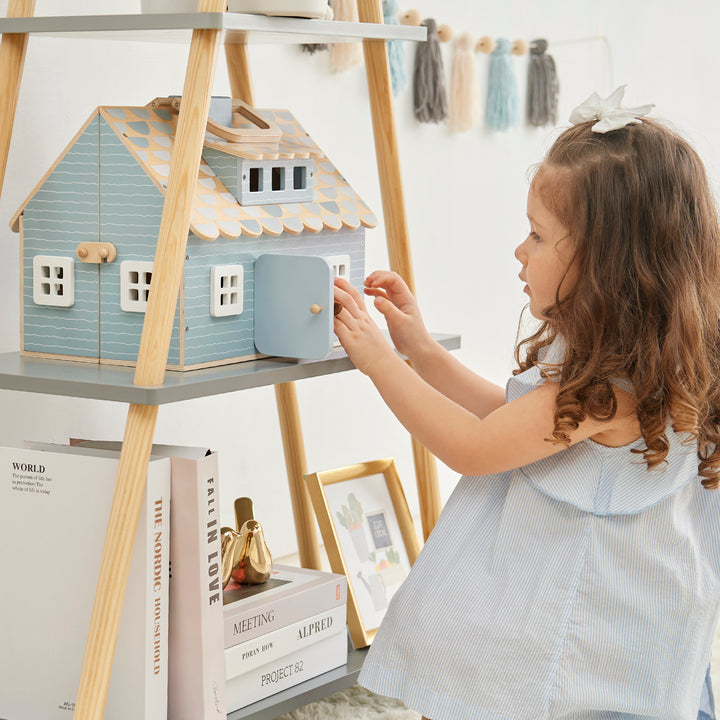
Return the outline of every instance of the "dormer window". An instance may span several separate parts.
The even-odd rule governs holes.
[[[237,198],[241,205],[256,205],[277,204],[291,202],[308,202],[313,200],[314,188],[314,164],[310,159],[252,161],[244,159],[238,159],[239,182],[237,188]]]
[[[298,190],[304,190],[307,185],[307,167],[299,165],[293,168],[293,189]]]
[[[253,193],[262,192],[263,190],[263,169],[255,167],[253,168],[249,168],[249,192]]]

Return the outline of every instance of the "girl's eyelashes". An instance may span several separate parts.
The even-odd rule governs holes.
[[[540,236],[535,232],[531,230],[529,234],[531,238],[537,242],[540,242],[541,240]]]

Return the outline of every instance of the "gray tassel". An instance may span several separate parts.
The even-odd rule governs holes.
[[[324,43],[306,43],[301,46],[303,51],[311,55],[315,54],[317,52],[324,51],[328,51],[328,44]]]
[[[437,123],[443,121],[447,115],[447,101],[444,76],[444,71],[440,44],[437,34],[437,23],[433,18],[427,18],[421,24],[427,27],[427,40],[417,44],[413,81],[413,92],[414,114],[418,121],[428,123]]]
[[[530,45],[530,59],[528,73],[527,96],[527,121],[531,126],[540,127],[557,123],[559,85],[555,62],[552,56],[546,53],[548,45],[547,40],[541,38],[532,41]]]

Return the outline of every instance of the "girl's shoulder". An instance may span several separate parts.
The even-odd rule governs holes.
[[[697,444],[693,439],[677,433],[669,426],[666,431],[669,447],[667,458],[660,468],[649,470],[642,454],[645,445],[634,410],[633,387],[627,380],[617,379],[612,381],[617,387],[618,415],[629,418],[612,433],[585,439],[555,454],[519,468],[516,472],[523,476],[535,487],[553,498],[567,502],[582,510],[601,515],[634,514],[655,505],[676,492],[698,476]],[[560,336],[542,352],[536,365],[509,379],[505,389],[508,403],[536,389],[550,380],[564,360],[565,342]]]
[[[566,351],[566,342],[562,336],[557,336],[551,344],[540,350],[538,363],[526,370],[510,378],[506,385],[506,401],[510,402],[535,389],[546,381],[546,373],[552,374],[560,368],[564,360]]]

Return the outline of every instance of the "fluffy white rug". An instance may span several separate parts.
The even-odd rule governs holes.
[[[313,703],[281,716],[275,720],[420,720],[421,715],[408,709],[398,700],[379,696],[371,693],[358,684],[347,689],[336,693],[320,701]]]

